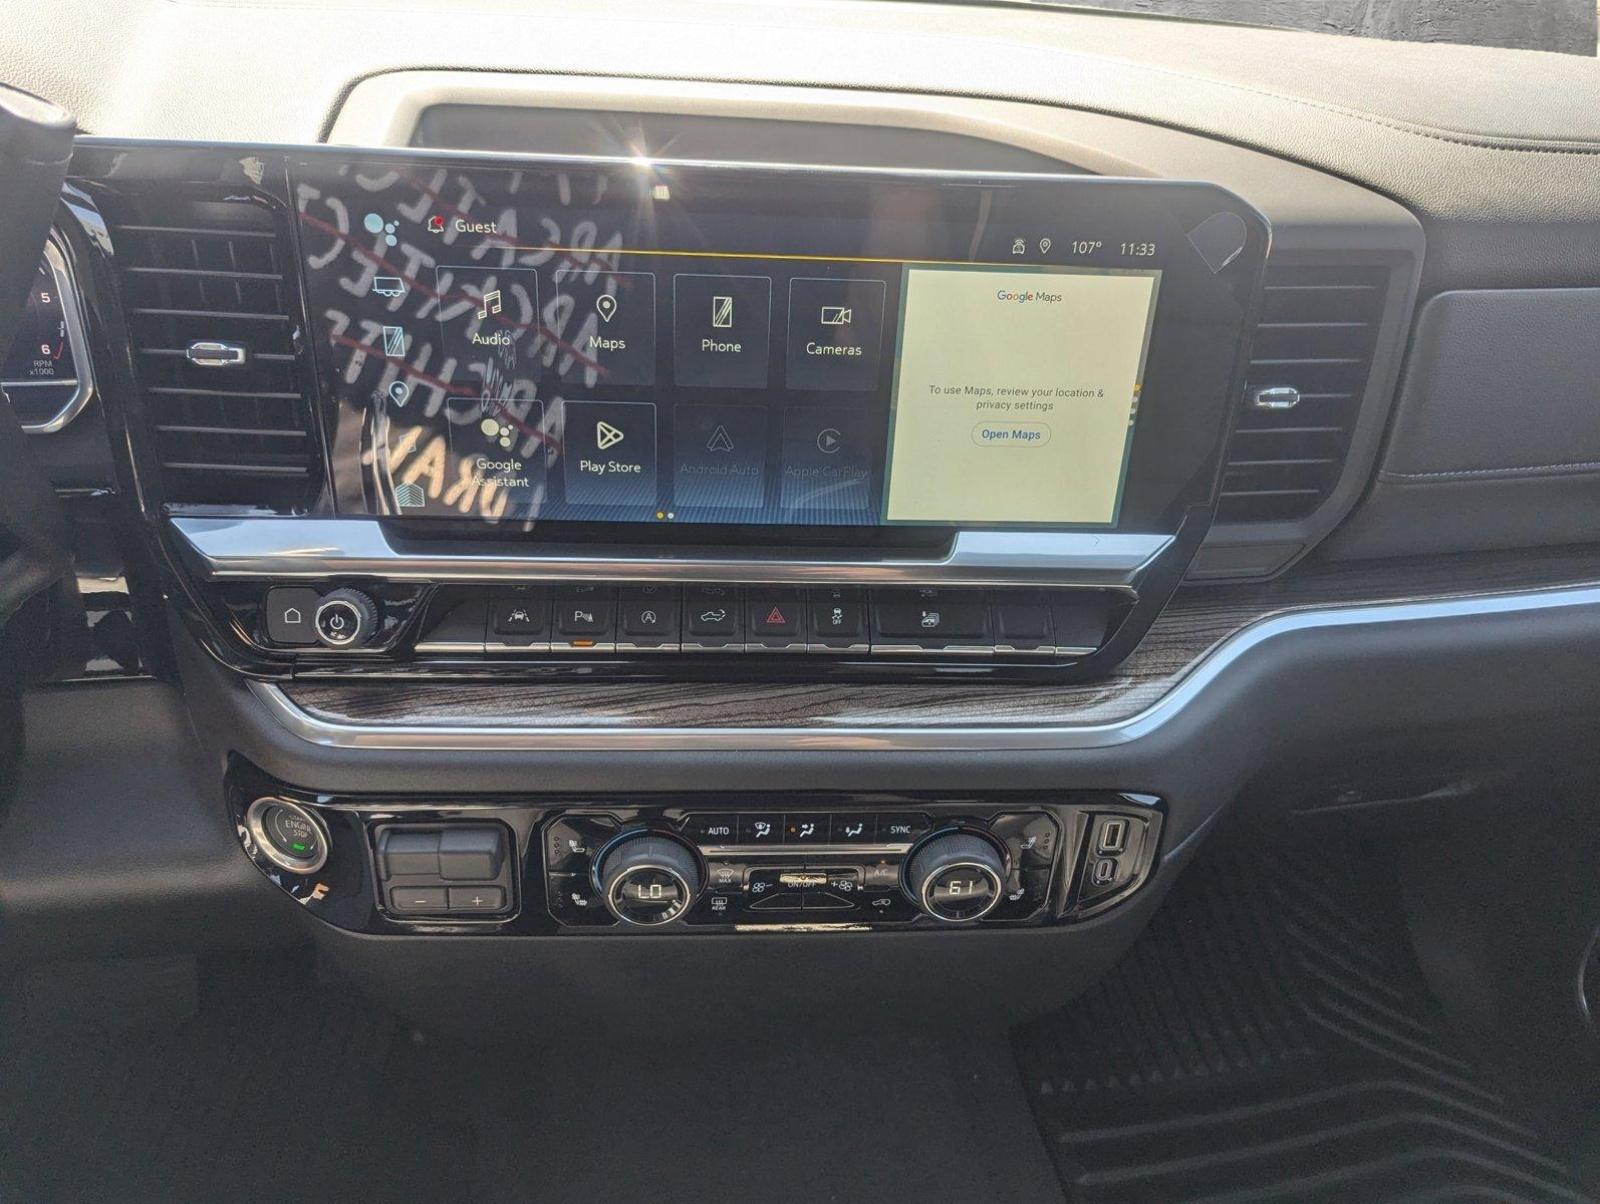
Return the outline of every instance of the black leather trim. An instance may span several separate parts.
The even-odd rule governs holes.
[[[1596,381],[1600,379],[1600,288],[1447,292],[1430,300],[1420,313],[1405,380],[1378,475],[1367,498],[1325,548],[1331,554],[1350,558],[1581,543],[1600,537],[1600,405],[1596,404]]]

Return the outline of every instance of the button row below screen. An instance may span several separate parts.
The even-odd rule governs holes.
[[[883,654],[927,652],[1048,655],[1084,654],[1103,643],[1112,613],[1106,594],[1079,591],[824,587],[640,586],[577,585],[506,590],[449,605],[419,646],[418,651],[684,651],[846,652]]]

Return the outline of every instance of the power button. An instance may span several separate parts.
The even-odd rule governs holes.
[[[346,648],[358,646],[368,641],[376,630],[378,623],[378,613],[376,605],[370,597],[356,590],[339,589],[325,596],[315,611],[314,624],[317,638],[325,646],[331,648]]]
[[[305,808],[296,803],[281,798],[260,798],[251,804],[246,814],[246,823],[257,849],[270,861],[281,868],[297,874],[312,874],[325,864],[328,854],[328,838],[320,821]]]

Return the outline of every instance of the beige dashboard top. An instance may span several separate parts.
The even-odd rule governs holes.
[[[282,0],[273,4],[134,0],[109,6],[98,0],[11,0],[0,36],[0,78],[66,104],[89,132],[129,136],[304,142],[327,135],[343,99],[358,82],[400,70],[439,69],[805,85],[919,95],[1011,99],[1124,116],[1243,143],[1365,184],[1414,208],[1430,226],[1431,274],[1455,286],[1584,283],[1600,274],[1600,62],[1573,56],[1432,44],[1408,44],[1025,6],[882,3],[875,0],[600,0],[580,6],[536,2],[443,4],[436,0]]]

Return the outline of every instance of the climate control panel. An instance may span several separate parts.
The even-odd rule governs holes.
[[[556,923],[579,928],[752,927],[841,924],[900,926],[921,922],[936,926],[1038,923],[1097,910],[1137,887],[1153,861],[1161,817],[1154,800],[1123,794],[1094,809],[1047,804],[1006,808],[929,803],[918,809],[710,811],[571,810],[549,818],[542,830],[546,906]]]
[[[799,794],[545,798],[326,795],[293,789],[240,762],[230,772],[229,798],[242,845],[271,881],[331,925],[372,934],[619,935],[804,931],[973,930],[1072,923],[1116,906],[1146,883],[1159,858],[1165,806],[1152,796],[1108,791],[1002,792],[981,796]]]

